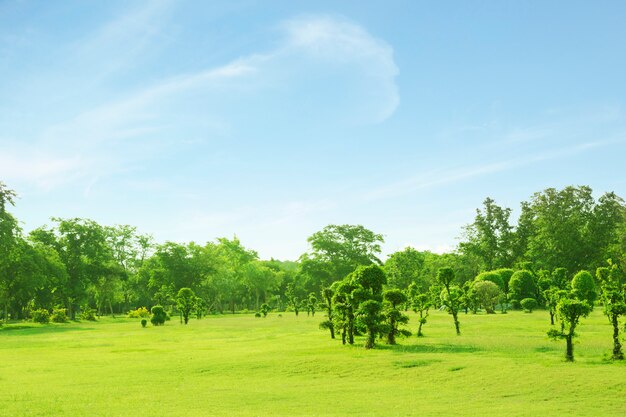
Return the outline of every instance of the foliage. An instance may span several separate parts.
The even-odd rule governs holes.
[[[427,290],[429,283],[422,274],[422,270],[426,261],[426,255],[410,247],[408,247],[403,250],[394,253],[389,256],[384,265],[384,269],[388,280],[389,287],[394,288],[405,289],[412,284],[418,285],[422,291]]]
[[[499,273],[494,271],[484,272],[476,276],[474,282],[484,281],[488,281],[496,284],[499,289],[503,291],[505,290],[505,285],[503,279]]]
[[[571,283],[571,287],[572,295],[578,299],[582,301],[586,301],[591,307],[597,298],[597,294],[594,281],[592,275],[587,271],[583,270],[578,272],[573,278]]]
[[[95,309],[86,306],[81,309],[80,318],[82,320],[92,321],[96,321],[96,313]]]
[[[126,315],[130,318],[146,318],[150,317],[150,311],[145,307],[140,307],[136,309],[129,311],[128,315]]]
[[[574,361],[573,339],[576,335],[575,330],[581,317],[587,317],[592,310],[591,306],[586,301],[582,301],[575,298],[567,298],[561,299],[557,305],[557,313],[559,318],[562,323],[562,330],[558,331],[559,330],[552,329],[548,332],[548,336],[555,339],[562,338],[566,340],[566,354],[565,356],[567,361]]]
[[[50,314],[48,310],[46,309],[38,309],[31,312],[32,321],[36,323],[45,324],[49,323],[50,321]]]
[[[621,317],[626,315],[626,285],[622,285],[622,278],[618,266],[609,260],[608,267],[599,267],[596,272],[596,276],[600,284],[602,297],[602,301],[604,306],[604,313],[609,319],[613,328],[613,343],[612,358],[615,360],[623,360],[624,358],[621,342],[619,321]]]
[[[167,314],[164,309],[162,305],[156,305],[151,308],[151,313],[152,315],[150,320],[153,325],[156,326],[160,326],[164,324],[167,319]]]
[[[259,312],[264,316],[262,317],[266,317],[271,310],[270,306],[266,303],[263,303],[260,307],[260,308]]]
[[[462,295],[462,290],[457,286],[453,284],[455,277],[454,269],[446,267],[439,269],[437,276],[437,280],[444,288],[441,293],[440,297],[442,305],[445,306],[447,311],[453,316],[453,320],[457,336],[460,335],[460,323],[458,319],[458,312],[460,307],[460,303]]]
[[[177,307],[181,313],[183,318],[184,324],[188,324],[189,317],[190,313],[195,307],[197,298],[195,294],[191,288],[185,288],[180,289],[176,297]]]
[[[502,289],[497,284],[490,280],[478,280],[480,281],[474,282],[472,290],[476,296],[479,302],[488,314],[492,314],[495,313],[495,306],[503,299],[504,295]]]
[[[396,337],[399,335],[409,336],[411,333],[407,330],[398,328],[400,325],[407,324],[410,318],[400,310],[400,307],[406,303],[408,299],[404,292],[399,289],[395,288],[383,292],[383,318],[387,326],[387,342],[390,344],[396,344]]]
[[[537,300],[533,298],[525,298],[520,301],[521,308],[522,307],[523,308],[525,312],[532,313],[532,312],[538,305]]]
[[[365,349],[372,349],[375,345],[375,339],[377,334],[386,330],[386,327],[382,326],[383,318],[381,313],[382,309],[382,306],[380,302],[375,300],[367,300],[360,304],[355,315],[358,323],[366,328],[367,336],[366,335]]]
[[[147,318],[146,320],[145,318],[141,320],[141,324],[144,329],[147,325]]]
[[[511,277],[509,284],[509,292],[511,301],[515,307],[519,307],[522,299],[527,298],[534,298],[537,292],[537,288],[531,272],[527,270],[521,270],[515,272]]]
[[[52,313],[51,317],[50,318],[52,322],[57,323],[65,323],[69,321],[67,313],[67,309],[63,308],[55,308]]]

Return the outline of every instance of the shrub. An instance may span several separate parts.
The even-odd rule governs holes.
[[[520,303],[523,309],[527,312],[532,313],[532,311],[536,308],[538,304],[535,298],[525,298],[520,301]]]
[[[534,298],[536,293],[536,287],[531,273],[525,269],[520,271],[516,271],[511,277],[509,284],[509,290],[510,298],[516,308],[520,307],[520,301],[525,298]]]
[[[68,321],[67,310],[64,308],[56,308],[55,310],[54,308],[51,318],[51,320],[56,323],[65,323]]]
[[[260,313],[264,316],[262,317],[266,317],[269,312],[271,309],[269,305],[265,303],[263,303],[260,307]]]
[[[593,304],[597,297],[597,294],[594,281],[592,275],[587,271],[584,270],[577,273],[572,280],[571,285],[572,289],[572,293],[574,297],[581,301],[587,301],[588,304],[593,307]]]
[[[508,293],[509,289],[509,283],[511,278],[515,271],[512,269],[507,268],[497,269],[499,270],[492,271],[499,274],[502,280],[504,285],[504,289],[505,293]]]
[[[90,308],[88,307],[84,307],[81,312],[80,317],[83,320],[92,321],[96,321],[96,318],[95,309]]]
[[[503,297],[503,291],[497,284],[489,280],[479,280],[473,284],[473,292],[480,303],[488,314],[494,314],[496,305],[500,302]]]
[[[34,310],[32,313],[32,318],[33,322],[44,324],[46,324],[50,322],[50,314],[48,310],[46,309],[37,309],[39,310]]]
[[[260,312],[256,312],[254,316],[257,318],[258,318],[262,317],[262,314]]]
[[[147,325],[147,319],[142,319],[141,322],[142,327],[145,328]]]
[[[150,314],[149,310],[145,307],[140,307],[135,310],[131,310],[128,314],[129,319],[130,318],[149,318]]]
[[[152,312],[151,323],[155,326],[163,325],[167,319],[168,317],[163,307],[159,305],[154,305],[151,310]]]
[[[498,286],[500,290],[504,291],[505,287],[504,282],[500,274],[494,271],[490,271],[492,272],[483,272],[476,276],[475,281],[475,282],[486,281],[492,282]]]

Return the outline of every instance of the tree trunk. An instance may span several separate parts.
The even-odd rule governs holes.
[[[456,333],[459,337],[460,335],[460,324],[457,317],[457,313],[455,312],[452,313],[453,316]]]
[[[113,309],[112,303],[109,299],[108,305],[109,303],[109,307],[111,314],[112,318],[116,318],[115,317]]]
[[[346,343],[346,327],[345,325],[342,329],[342,335],[341,333],[342,339],[342,344],[345,345]]]
[[[554,313],[551,309],[549,312],[550,316],[551,325],[554,325]]]
[[[423,336],[422,331],[423,321],[421,311],[420,313],[420,318],[418,330],[417,335],[418,337],[422,337]]]
[[[352,345],[353,343],[354,345],[354,319],[351,317],[349,317],[348,320],[348,343]]]
[[[567,343],[566,352],[566,361],[574,361],[573,348],[573,344],[572,340],[573,336],[572,333],[566,335],[566,345]]]
[[[624,360],[624,354],[623,354],[619,336],[619,329],[618,314],[612,314],[611,319],[613,327],[613,339],[614,343],[613,352],[613,360]]]
[[[388,344],[393,345],[397,344],[396,343],[395,337],[396,329],[396,324],[395,320],[392,320],[391,319],[390,324],[391,329],[387,336],[387,340]]]
[[[376,334],[372,329],[368,329],[366,342],[365,347],[366,349],[370,349],[374,347],[375,343],[375,338]]]

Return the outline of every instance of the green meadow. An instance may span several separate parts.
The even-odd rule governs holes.
[[[579,327],[574,363],[564,362],[565,342],[548,340],[549,318],[546,311],[489,315],[460,315],[462,335],[456,337],[450,315],[434,311],[424,329],[425,337],[404,338],[394,347],[379,343],[375,350],[364,350],[361,337],[354,346],[344,346],[317,327],[323,315],[313,316],[271,313],[266,319],[240,314],[209,317],[182,325],[174,318],[163,326],[142,328],[137,319],[103,317],[97,322],[39,325],[29,323],[9,324],[0,330],[0,416],[422,416],[626,416],[626,365],[605,360],[611,348],[611,326],[598,308]],[[417,319],[411,314],[411,330],[415,330]]]

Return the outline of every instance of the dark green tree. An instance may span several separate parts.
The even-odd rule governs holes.
[[[408,323],[409,317],[401,311],[401,307],[407,302],[407,295],[399,289],[395,288],[383,292],[383,316],[388,327],[386,337],[387,335],[387,342],[392,345],[396,343],[396,337],[399,335],[409,336],[410,332],[404,329],[400,329],[399,326]]]
[[[562,330],[551,329],[548,333],[549,336],[555,339],[562,338],[566,340],[566,354],[565,356],[567,361],[574,361],[573,339],[576,335],[575,330],[579,322],[580,318],[588,316],[591,311],[591,306],[585,301],[581,301],[574,298],[562,298],[557,305],[557,313],[559,318],[562,323]]]
[[[444,288],[441,294],[441,303],[445,306],[447,311],[452,315],[457,336],[460,335],[460,323],[458,319],[458,315],[460,300],[462,293],[461,289],[456,285],[454,285],[455,277],[454,269],[447,267],[439,269],[437,276],[437,280]]]
[[[188,324],[189,316],[191,312],[196,306],[196,296],[192,289],[187,287],[184,287],[179,290],[176,297],[177,307],[180,312],[181,312],[183,319],[185,325]]]

